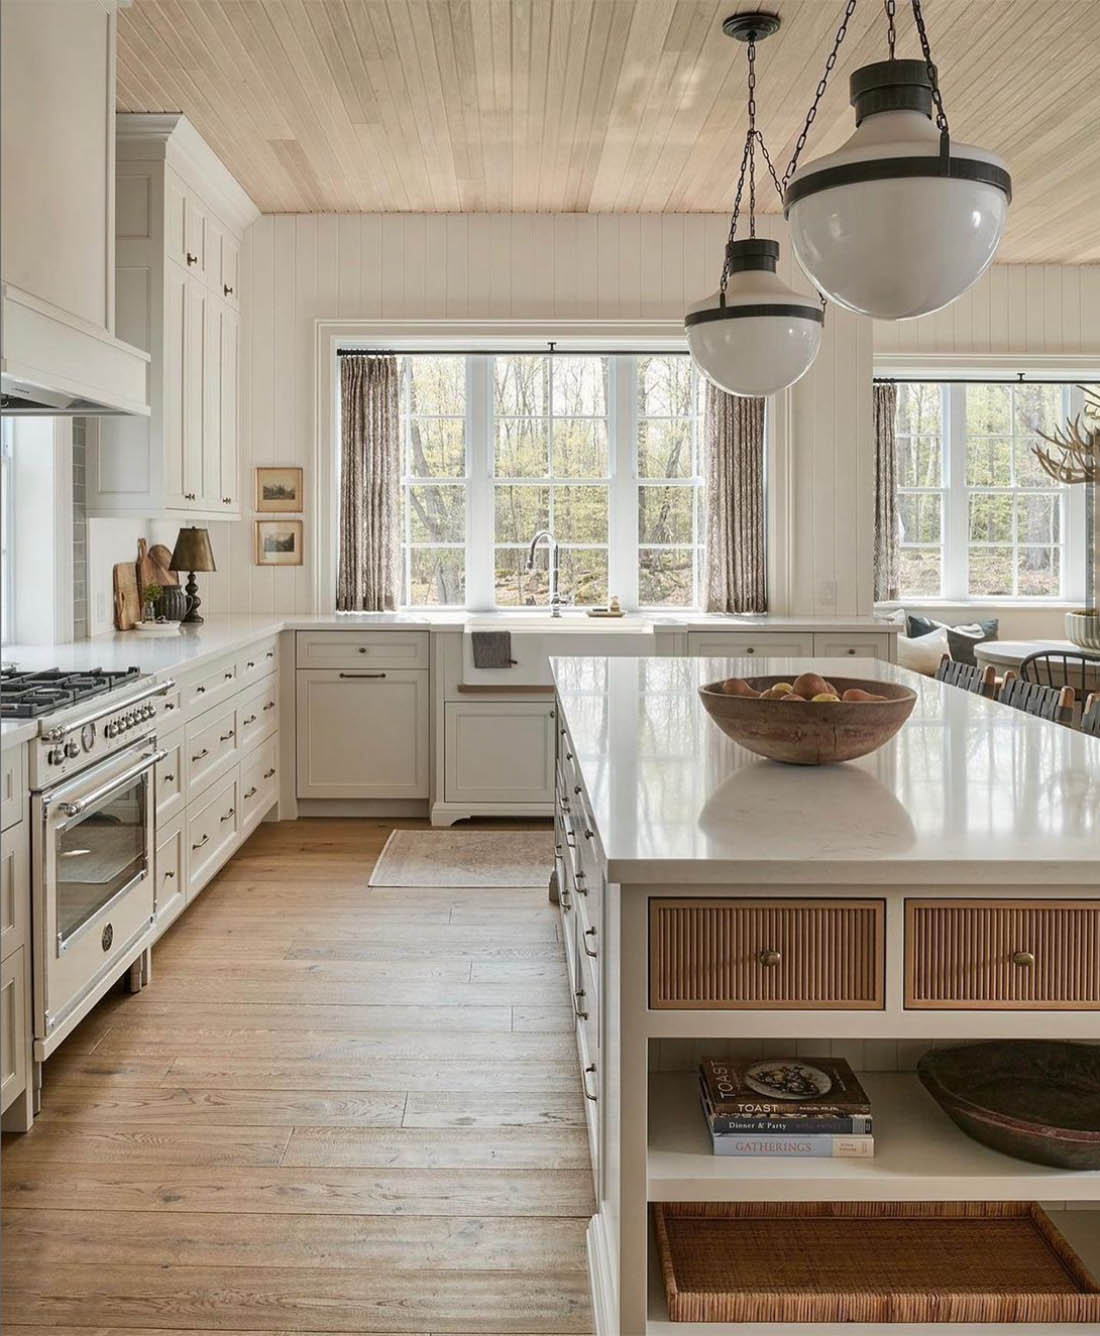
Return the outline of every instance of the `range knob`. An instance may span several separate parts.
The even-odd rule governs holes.
[[[67,758],[73,759],[79,756],[80,752],[80,747],[77,741],[74,739],[66,743],[64,749],[64,753]]]
[[[64,754],[62,748],[54,747],[49,750],[47,754],[47,762],[51,765],[58,765],[63,763],[64,759]]]
[[[150,703],[143,707],[141,712],[142,718],[146,720],[154,718],[156,715],[156,708],[154,704]]]
[[[105,725],[104,731],[104,735],[109,738],[113,738],[117,736],[120,731],[118,721],[112,720]]]

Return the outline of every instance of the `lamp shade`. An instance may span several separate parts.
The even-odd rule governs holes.
[[[197,572],[215,572],[216,567],[208,532],[205,528],[193,527],[182,527],[179,532],[172,555],[169,568],[174,571]]]
[[[724,295],[718,292],[690,309],[685,317],[685,330],[690,352],[702,374],[722,391],[745,397],[758,397],[776,393],[797,381],[811,366],[820,346],[823,323],[823,310],[784,284],[775,273],[779,252],[779,243],[768,239],[752,238],[733,242],[727,247],[727,266],[730,277]]]
[[[973,284],[991,264],[1003,235],[1011,196],[1011,179],[1003,161],[993,153],[967,144],[943,141],[932,116],[932,81],[925,61],[896,59],[863,67],[851,74],[851,101],[856,110],[857,130],[839,151],[812,161],[796,170],[788,184],[784,200],[795,256],[825,296],[848,309],[880,319],[912,318],[943,308]]]

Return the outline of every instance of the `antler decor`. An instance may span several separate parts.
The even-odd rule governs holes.
[[[1033,447],[1034,453],[1044,471],[1055,480],[1067,484],[1100,483],[1100,392],[1082,387],[1085,397],[1085,403],[1082,411],[1051,435],[1037,430],[1039,436],[1061,453],[1057,458],[1053,452],[1039,445]]]

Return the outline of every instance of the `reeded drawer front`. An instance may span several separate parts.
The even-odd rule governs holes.
[[[905,1006],[912,1009],[1092,1010],[1100,1008],[1100,900],[911,900],[906,901],[906,967]]]
[[[884,1005],[884,902],[875,900],[777,899],[654,899],[650,901],[650,1006],[655,1009],[748,1009],[760,1007],[800,1009],[882,1009]]]

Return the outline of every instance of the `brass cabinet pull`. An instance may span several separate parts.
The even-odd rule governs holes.
[[[767,967],[775,967],[780,963],[782,958],[781,953],[777,950],[769,948],[761,951],[758,955],[758,960],[761,965]]]
[[[254,668],[255,664],[254,661],[246,661],[246,668],[250,670]]]
[[[191,757],[191,761],[194,763],[200,760],[209,754],[209,749],[203,748],[198,754]]]
[[[253,786],[243,795],[246,800],[251,798],[258,792],[257,787]]]
[[[274,650],[267,650],[266,653],[266,657],[269,659],[274,657]]]
[[[593,830],[585,828],[584,835],[586,839],[591,840],[594,836],[595,832]]]
[[[275,776],[276,770],[274,767],[264,773],[263,778],[268,779]]]
[[[193,265],[197,263],[199,258],[197,255],[187,251],[186,253],[186,261],[188,265]]]
[[[223,823],[233,817],[235,813],[235,809],[231,807],[226,814],[221,817],[220,820]]]
[[[585,990],[582,988],[575,991],[574,1009],[576,1016],[580,1019],[584,1020],[588,1019],[589,1014],[587,1010],[581,1010],[580,1004],[580,1000],[586,996]]]
[[[1028,968],[1032,967],[1035,963],[1035,956],[1031,951],[1023,950],[1018,950],[1013,953],[1011,959],[1013,964],[1019,967]]]
[[[223,283],[223,295],[227,297],[234,294],[234,288],[231,286]]]
[[[167,880],[175,877],[175,871],[169,870],[164,873],[164,878]]]
[[[219,741],[223,742],[232,739],[235,735],[233,730],[231,730],[224,735],[219,735]]]
[[[582,791],[581,785],[575,785],[573,791],[575,795],[579,795]]]
[[[175,778],[175,773],[166,773],[163,778],[168,782],[174,782]]]
[[[224,680],[231,680],[234,676],[234,670],[228,670],[224,672]]]
[[[585,953],[590,958],[596,959],[598,953],[594,950],[589,950],[587,943],[582,943]],[[595,937],[597,929],[593,927],[586,930],[585,937]]]
[[[382,679],[386,678],[386,672],[366,672],[362,673],[356,672],[340,672],[338,676],[342,679]]]
[[[592,1102],[597,1102],[598,1098],[597,1094],[590,1093],[588,1089],[587,1076],[590,1074],[595,1075],[597,1070],[595,1063],[585,1066],[582,1076],[582,1085],[585,1097]]]
[[[196,687],[196,694],[198,695],[205,694],[208,688],[204,685],[200,685]]]
[[[199,849],[209,842],[209,834],[205,834],[199,843],[192,844],[192,850],[196,850]]]
[[[261,708],[265,712],[275,707],[275,701],[270,701]]]
[[[191,501],[196,500],[196,493],[192,492],[188,492],[184,494],[184,499]]]
[[[242,720],[242,726],[247,726],[252,724],[257,721],[258,716],[254,714]]]
[[[222,498],[223,504],[232,504],[232,498],[228,496]]]

